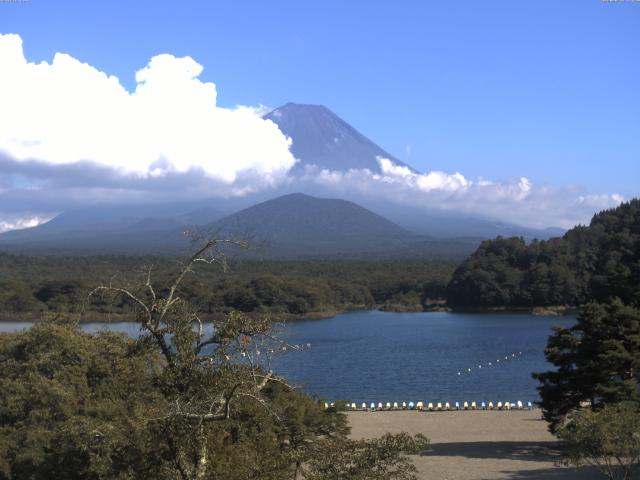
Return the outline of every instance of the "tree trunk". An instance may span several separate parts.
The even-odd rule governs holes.
[[[195,480],[204,480],[207,471],[208,461],[208,455],[206,437],[203,425],[200,425],[198,435],[199,439],[197,462],[195,474]]]

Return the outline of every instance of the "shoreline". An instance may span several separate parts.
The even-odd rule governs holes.
[[[499,307],[456,309],[441,306],[424,310],[416,310],[400,308],[394,309],[385,304],[367,308],[363,305],[353,306],[354,308],[323,310],[325,311],[314,311],[299,315],[293,314],[251,312],[247,315],[270,315],[282,322],[293,322],[303,320],[321,320],[348,313],[356,312],[377,311],[393,313],[445,313],[468,314],[512,313],[523,314],[529,314],[537,316],[568,316],[576,314],[578,308],[566,306],[534,307],[519,307],[515,308]],[[67,315],[73,317],[80,317],[77,321],[81,324],[92,323],[122,323],[135,322],[135,316],[124,314],[101,314],[93,313],[84,315],[76,313],[51,312],[13,313],[0,312],[0,323],[38,322],[48,315]],[[202,315],[203,319],[209,320],[218,316],[214,314]],[[225,315],[225,312],[218,315]]]

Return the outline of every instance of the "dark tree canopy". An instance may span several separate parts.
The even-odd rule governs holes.
[[[209,266],[204,266],[192,277],[186,279],[182,286],[183,297],[198,304],[203,316],[236,310],[251,313],[270,313],[282,318],[332,315],[338,312],[384,305],[387,310],[422,310],[431,299],[444,299],[446,287],[457,263],[417,260],[413,261],[254,261],[238,260],[231,263],[232,275],[227,275]],[[96,284],[107,282],[111,279],[123,285],[134,283],[144,274],[144,266],[154,264],[154,282],[161,286],[175,269],[177,259],[166,257],[136,257],[114,256],[75,257],[53,256],[45,257],[14,255],[0,253],[0,317],[15,319],[23,316],[37,318],[44,312],[65,313],[83,313],[86,318],[103,318],[107,315],[131,317],[133,312],[125,302],[115,302],[108,304],[97,302],[87,305],[84,299]]]
[[[640,403],[640,310],[631,306],[626,306],[618,299],[606,304],[591,303],[584,306],[576,324],[569,328],[556,328],[545,351],[546,357],[558,369],[533,375],[542,383],[539,389],[542,400],[541,404],[545,417],[550,423],[552,430],[557,428],[571,411],[580,408],[582,402],[589,402],[594,410],[604,405],[628,401]]]
[[[269,317],[236,311],[206,319],[202,318],[195,302],[184,298],[183,280],[194,275],[200,265],[227,264],[216,248],[221,241],[207,241],[162,286],[152,281],[152,268],[139,284],[126,287],[110,284],[97,286],[88,297],[94,302],[116,301],[132,310],[142,333],[136,340],[112,333],[87,334],[80,331],[75,323],[58,318],[36,324],[32,329],[20,333],[0,334],[0,480],[15,480],[39,478],[98,479],[267,480],[382,479],[412,480],[416,469],[405,455],[426,449],[428,442],[423,436],[391,435],[378,440],[356,441],[349,439],[345,416],[335,409],[321,409],[318,401],[293,389],[270,368],[272,355],[298,347],[280,341]]]
[[[105,332],[91,335],[80,332],[73,323],[58,318],[36,324],[26,332],[0,335],[0,479],[54,478],[82,479],[97,478],[160,478],[162,449],[155,449],[144,418],[158,407],[161,397],[154,391],[151,373],[157,364],[157,356],[142,344],[137,344],[123,335]]]
[[[640,199],[635,199],[614,209],[604,211],[595,215],[589,226],[578,226],[568,231],[563,237],[544,241],[533,241],[528,246],[522,238],[500,238],[483,242],[475,253],[457,268],[447,288],[447,300],[450,305],[459,308],[486,307],[526,307],[559,305],[578,306],[589,301],[605,301],[617,296],[625,303],[640,302]]]

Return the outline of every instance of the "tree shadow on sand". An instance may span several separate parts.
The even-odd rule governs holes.
[[[445,443],[436,443],[431,445],[431,449],[421,454],[427,456],[457,456],[469,458],[511,460],[537,461],[552,462],[556,461],[559,457],[560,452],[559,443],[555,442],[498,441],[487,441],[485,442],[467,442]]]
[[[592,480],[605,480],[605,476],[594,468],[585,467],[581,468],[555,467],[553,468],[512,471],[503,472],[503,479],[506,480]]]
[[[560,442],[492,441],[485,442],[470,442],[440,443],[432,444],[430,450],[423,452],[421,456],[435,456],[460,457],[472,459],[507,460],[555,464],[560,458]],[[605,478],[594,468],[582,468],[578,469],[559,466],[548,468],[536,468],[533,464],[531,469],[513,471],[503,471],[501,478],[511,480],[553,480],[557,479],[576,480],[596,480]]]

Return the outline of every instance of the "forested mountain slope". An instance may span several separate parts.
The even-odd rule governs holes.
[[[527,245],[522,238],[500,238],[484,242],[456,271],[447,289],[447,301],[451,306],[459,308],[488,307],[523,307],[561,305],[577,306],[589,300],[605,300],[612,297],[619,297],[626,303],[640,302],[640,199],[635,199],[614,209],[604,211],[595,215],[588,226],[579,226],[572,229],[563,236],[546,241],[535,241]]]

